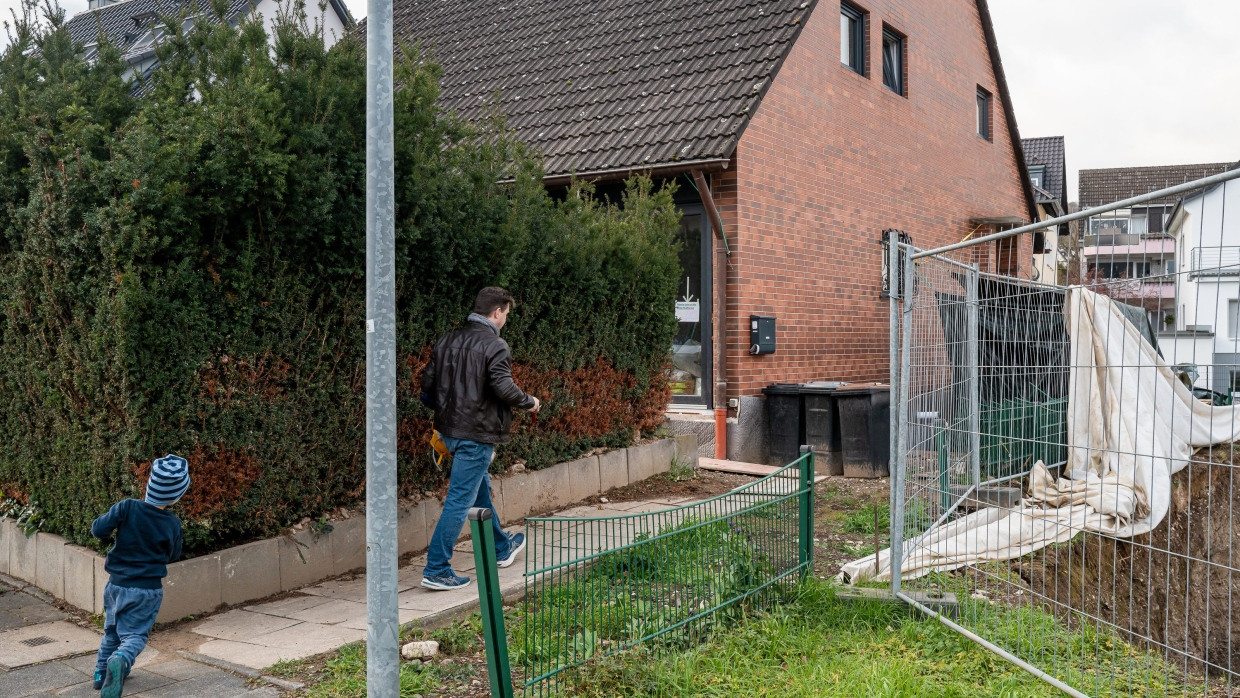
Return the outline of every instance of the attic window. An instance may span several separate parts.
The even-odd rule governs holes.
[[[1031,184],[1042,189],[1045,176],[1045,165],[1033,165],[1028,167]]]
[[[977,135],[988,141],[993,140],[992,128],[991,105],[992,100],[989,92],[978,85],[976,93],[976,123]],[[1041,186],[1036,181],[1034,185]]]
[[[144,28],[151,20],[155,19],[156,15],[154,12],[146,12],[134,16],[131,18],[135,27]]]

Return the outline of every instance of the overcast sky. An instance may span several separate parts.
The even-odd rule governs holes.
[[[1240,24],[1240,0],[989,0],[1021,135],[1025,137],[1065,135],[1070,198],[1075,198],[1077,170],[1092,168],[1236,161],[1240,159],[1240,45],[1236,32]],[[344,0],[357,19],[366,15],[366,0]],[[69,16],[86,8],[86,0],[61,0]],[[19,0],[0,0],[5,20]]]

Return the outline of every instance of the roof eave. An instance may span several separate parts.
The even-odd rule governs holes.
[[[731,157],[723,158],[715,158],[686,161],[675,161],[578,172],[547,175],[543,179],[544,186],[561,186],[576,180],[600,181],[625,179],[636,174],[645,174],[653,178],[675,175],[694,170],[709,172],[719,171],[727,169],[731,162]]]
[[[1005,114],[1005,118],[1025,198],[1030,221],[1036,221],[1038,217],[1038,209],[1031,183],[1007,82],[1004,73],[991,17],[986,0],[975,0],[978,10],[994,74],[996,85]]]

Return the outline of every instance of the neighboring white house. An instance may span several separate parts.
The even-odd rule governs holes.
[[[215,16],[207,0],[123,0],[116,2],[105,0],[89,0],[89,9],[76,15],[65,26],[88,60],[96,55],[101,34],[119,49],[130,68],[126,78],[146,78],[159,63],[154,50],[167,30],[159,18],[177,16],[190,10],[182,28],[189,28],[198,17]],[[313,27],[322,27],[325,44],[330,47],[345,35],[355,23],[342,0],[328,0],[321,4],[316,0],[306,0],[305,9],[307,22]],[[295,0],[231,0],[226,19],[235,26],[249,12],[258,13],[269,36],[274,36],[273,29],[277,18],[293,9]]]
[[[1197,385],[1227,394],[1240,395],[1240,180],[1233,180],[1202,191],[1178,201],[1168,218],[1167,231],[1173,238],[1182,273],[1175,274],[1176,332],[1158,337],[1165,356],[1171,363],[1192,363],[1200,367]],[[1239,162],[1231,169],[1240,168]]]

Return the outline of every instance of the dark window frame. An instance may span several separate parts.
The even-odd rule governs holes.
[[[851,34],[851,55],[848,62],[841,61],[841,64],[860,75],[869,78],[868,53],[869,13],[856,5],[845,0],[841,0],[841,16],[846,17],[853,22],[853,28]],[[841,44],[845,37],[841,36]]]
[[[1031,183],[1041,188],[1045,189],[1045,183],[1046,169],[1045,165],[1030,165],[1028,167]],[[1036,176],[1039,181],[1033,181]]]
[[[884,23],[882,34],[882,58],[883,86],[891,92],[907,98],[907,44],[907,36]],[[899,64],[889,68],[890,60],[897,60]],[[889,51],[888,44],[895,44],[895,51]]]
[[[993,101],[992,94],[987,90],[979,85],[976,91],[976,118],[978,129],[978,136],[989,142],[993,142]]]

